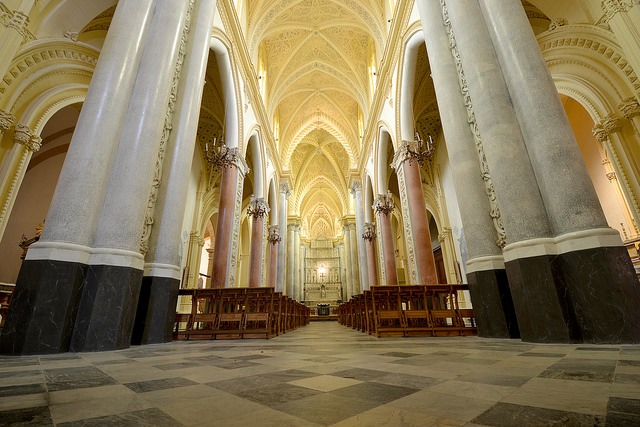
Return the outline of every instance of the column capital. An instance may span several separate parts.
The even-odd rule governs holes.
[[[13,115],[6,111],[0,110],[0,133],[2,133],[7,130],[12,126],[15,121],[15,117]]]
[[[350,189],[351,194],[355,197],[356,193],[360,191],[362,191],[362,184],[360,180],[358,179],[354,179],[351,184]]]
[[[24,145],[29,151],[33,152],[37,152],[41,147],[42,139],[38,136],[27,126],[23,124],[19,123],[15,127],[14,136],[14,140],[16,143]]]
[[[640,104],[635,97],[631,97],[623,100],[618,106],[618,108],[622,114],[626,119],[630,119],[636,116],[640,115]]]
[[[608,138],[608,136],[618,131],[622,128],[622,120],[614,114],[612,113],[602,119],[594,126],[592,130],[593,134],[599,142],[605,142]]]
[[[387,215],[391,213],[394,209],[395,205],[394,204],[393,197],[389,190],[386,194],[380,194],[376,196],[374,202],[372,206],[373,210],[377,213],[381,213]]]
[[[403,140],[396,151],[391,167],[397,170],[404,162],[408,160],[410,166],[414,160],[421,165],[429,163],[433,160],[435,153],[435,147],[431,135],[429,135],[427,141],[423,141],[417,130],[413,141]]]
[[[264,198],[257,198],[252,195],[249,203],[247,209],[247,214],[255,218],[261,217],[265,217],[270,210],[267,203]]]
[[[608,20],[612,19],[616,14],[621,13],[625,13],[629,11],[634,5],[640,4],[640,0],[602,0],[601,5],[602,10],[604,11],[606,15]]]
[[[281,183],[279,187],[280,193],[282,193],[288,198],[291,194],[291,189],[289,183],[288,183],[284,182],[286,183]]]

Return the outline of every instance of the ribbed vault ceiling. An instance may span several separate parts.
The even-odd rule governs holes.
[[[267,1],[249,0],[248,5],[247,36],[248,45],[262,85],[266,109],[278,130],[276,134],[280,159],[284,169],[291,174],[293,191],[290,201],[293,212],[301,216],[304,229],[310,237],[334,237],[340,228],[338,219],[348,213],[349,198],[348,177],[361,151],[362,119],[367,116],[371,97],[371,66],[377,62],[385,43],[386,27],[383,0],[279,0]]]

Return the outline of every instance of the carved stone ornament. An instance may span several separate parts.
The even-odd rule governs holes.
[[[606,130],[604,128],[601,123],[598,123],[592,128],[592,132],[597,141],[601,143],[605,143],[608,139],[608,134]]]
[[[601,7],[604,12],[609,20],[613,18],[617,13],[625,13],[629,11],[634,5],[640,4],[640,0],[602,0]]]
[[[607,177],[609,181],[612,181],[616,179],[616,173],[614,172],[608,172],[610,173],[606,173],[606,177]]]
[[[618,131],[622,128],[622,123],[621,119],[612,114],[607,115],[602,122],[602,126],[606,132],[610,135]]]
[[[31,129],[27,126],[23,124],[17,124],[15,128],[14,136],[14,140],[16,143],[24,145],[29,151],[33,152],[37,152],[41,148],[41,144],[42,140],[39,136],[35,135]]]
[[[622,114],[626,119],[630,119],[636,116],[640,115],[640,104],[635,97],[631,97],[622,101],[622,103],[618,105],[618,108]]]
[[[0,111],[0,132],[3,132],[9,129],[13,124],[15,120],[15,117],[11,114],[5,111]]]
[[[381,213],[387,215],[394,210],[394,203],[392,194],[388,191],[386,195],[382,194],[377,196],[372,206],[373,210],[377,213]]]
[[[362,185],[360,181],[354,181],[351,186],[350,188],[350,192],[355,198],[356,192],[361,191],[362,191]]]
[[[290,187],[288,183],[283,183],[281,184],[280,185],[280,192],[285,194],[287,198],[291,195],[291,192]]]
[[[77,31],[66,30],[63,34],[64,37],[74,42],[77,42],[79,34]]]
[[[551,22],[548,29],[550,31],[556,30],[557,29],[568,24],[568,22],[563,18],[557,18]]]

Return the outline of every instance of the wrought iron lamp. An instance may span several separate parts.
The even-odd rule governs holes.
[[[231,166],[237,160],[237,149],[229,148],[224,141],[224,135],[222,134],[219,139],[215,135],[211,145],[207,142],[205,145],[205,159],[210,165],[212,169],[220,170]]]
[[[427,141],[423,141],[418,131],[416,131],[413,142],[407,144],[407,157],[410,162],[414,160],[418,162],[419,164],[424,165],[425,162],[430,162],[433,158],[435,154],[435,145],[430,134]]]
[[[257,198],[253,195],[251,195],[250,201],[247,208],[247,214],[255,218],[263,217],[268,213],[269,209],[265,201],[261,198]]]

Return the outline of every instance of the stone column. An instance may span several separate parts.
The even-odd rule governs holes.
[[[639,201],[640,187],[638,179],[640,176],[636,174],[633,168],[634,165],[629,155],[620,155],[624,150],[624,145],[622,139],[619,134],[622,129],[622,121],[615,114],[611,113],[595,124],[592,130],[595,137],[602,146],[608,157],[613,163],[614,169],[621,185],[620,186],[625,198],[629,205],[630,212],[637,224],[640,223],[640,206]]]
[[[391,166],[397,171],[402,207],[406,241],[409,261],[410,284],[424,284],[437,283],[434,258],[425,205],[419,163],[410,155],[417,152],[418,148],[416,142],[403,141],[396,152]]]
[[[13,146],[7,155],[0,170],[0,178],[2,178],[2,187],[0,187],[0,195],[2,195],[2,202],[0,214],[0,236],[2,236],[6,228],[10,214],[18,194],[18,190],[27,170],[27,166],[33,155],[36,152],[41,148],[41,138],[34,133],[28,126],[19,123],[15,126],[13,137],[14,142]],[[0,131],[9,129],[13,120],[12,116],[6,114],[0,123]]]
[[[352,295],[356,295],[362,292],[361,288],[360,279],[360,270],[358,248],[358,236],[356,230],[356,226],[355,222],[349,222],[349,228],[352,263]]]
[[[530,26],[522,27],[528,20],[520,0],[484,0],[480,3],[509,90],[548,216],[554,238],[555,247],[552,253],[544,253],[537,257],[549,263],[560,288],[557,294],[564,313],[570,340],[590,342],[640,342],[640,312],[636,308],[640,301],[640,288],[630,259],[617,231],[609,228],[581,154],[553,82]],[[528,264],[533,254],[520,245],[505,246],[505,260],[510,261],[528,255]],[[636,25],[640,22],[640,8],[635,7]],[[637,39],[632,42],[636,53],[639,47]]]
[[[469,123],[476,125],[471,103],[465,104],[461,89],[468,90],[466,79],[459,78],[457,67],[461,66],[459,55],[452,55],[452,46],[455,52],[455,43],[450,43],[450,36],[443,22],[440,1],[421,1],[417,3],[419,10],[437,99],[461,218],[468,256],[466,274],[480,337],[516,338],[520,336],[501,249],[505,244],[505,233],[494,189],[482,147],[477,145]]]
[[[179,49],[178,67],[174,70],[171,97],[176,103],[170,103],[162,138],[166,143],[166,149],[160,149],[167,155],[164,160],[159,156],[145,221],[147,231],[143,234],[143,246],[148,247],[132,342],[136,344],[171,342],[181,276],[181,260],[182,243],[181,238],[187,194],[184,190],[189,184],[193,156],[209,48],[212,19],[215,12],[216,0],[198,0],[189,19],[188,42]],[[206,273],[210,275],[213,258],[213,249],[206,249],[209,253],[209,265]],[[209,276],[206,287],[210,287],[211,280]]]
[[[606,15],[606,21],[615,35],[618,42],[622,48],[625,54],[625,58],[631,65],[634,70],[640,70],[640,8],[637,0],[601,0],[601,7]]]
[[[1,22],[4,26],[0,26],[0,58],[4,58],[0,65],[0,76],[4,76],[8,71],[13,59],[23,43],[33,40],[35,38],[32,33],[28,30],[29,16],[37,0],[21,0],[16,10],[9,10],[8,15],[3,17]]]
[[[549,247],[553,247],[552,232],[542,198],[506,83],[477,0],[463,3],[457,1],[443,0],[446,27],[451,37],[455,57],[460,59],[459,74],[466,84],[462,85],[465,104],[475,120],[472,126],[478,149],[486,159],[488,167],[482,169],[484,179],[492,182],[501,219],[506,235],[506,243],[517,251],[504,249],[505,264],[521,336],[525,341],[544,342],[568,342],[572,340],[570,322],[558,297],[564,285],[551,264],[551,259],[547,257]]]
[[[114,152],[126,116],[156,0],[121,0],[118,4],[87,94],[54,194],[40,241],[32,246],[22,266],[8,319],[0,340],[0,352],[18,354],[68,352],[76,316],[76,310],[86,274],[99,215],[106,193],[107,182],[114,159]]]
[[[206,250],[208,254],[207,277],[208,276],[206,279],[205,288],[210,288],[212,287],[211,282],[212,284],[212,273],[214,261],[214,250],[215,249],[211,248],[206,249]]]
[[[294,257],[293,280],[293,290],[291,298],[297,300],[295,301],[300,301],[301,275],[300,271],[301,265],[300,259],[301,253],[301,240],[300,236],[301,226],[298,224],[296,224],[294,230],[294,238],[293,242],[294,250]]]
[[[382,248],[384,264],[384,275],[382,284],[387,285],[398,285],[394,245],[394,239],[392,231],[391,217],[394,207],[393,197],[389,191],[386,195],[378,195],[374,202],[373,208],[377,215],[382,239]]]
[[[214,250],[216,254],[212,275],[212,288],[234,287],[235,279],[237,259],[237,238],[239,223],[236,219],[240,217],[241,202],[244,177],[249,169],[243,158],[239,156],[237,148],[230,148],[229,162],[223,168],[220,187],[220,198]]]
[[[356,223],[356,235],[360,285],[362,291],[369,289],[369,283],[367,263],[367,254],[365,242],[363,237],[365,220],[364,206],[362,188],[361,182],[359,180],[354,182],[351,188],[351,192],[355,199]]]
[[[368,278],[369,282],[366,290],[368,290],[371,286],[378,285],[375,249],[373,240],[375,239],[376,233],[375,224],[368,222],[364,224],[364,231],[362,236],[366,246],[367,263],[368,273]]]
[[[353,255],[351,251],[351,236],[349,230],[349,226],[345,219],[343,225],[343,232],[344,250],[346,273],[346,281],[344,284],[346,292],[346,297],[348,301],[353,295]]]
[[[252,195],[248,208],[248,215],[252,217],[252,226],[250,256],[249,287],[254,288],[261,287],[263,259],[263,252],[264,246],[263,238],[266,219],[269,209],[266,202],[263,198],[256,198]]]
[[[293,223],[289,223],[287,226],[287,243],[287,269],[286,267],[287,274],[285,290],[285,295],[292,297],[293,293],[294,283],[295,251],[294,247],[295,243],[295,229],[296,225]]]
[[[185,23],[188,12],[187,3],[177,3],[171,0],[158,0],[152,19],[148,42],[145,47],[118,143],[112,168],[108,181],[108,188],[98,220],[93,252],[89,262],[90,266],[79,305],[70,349],[74,351],[100,351],[126,348],[130,346],[143,275],[144,227],[150,193],[162,150],[164,128],[172,126],[164,121],[170,109],[170,100],[180,46],[186,43]]]
[[[341,291],[341,297],[342,301],[348,301],[347,292],[346,266],[346,258],[344,248],[344,244],[340,242],[337,246],[339,254],[340,264],[340,269]]]
[[[277,247],[277,278],[275,287],[277,292],[282,292],[286,294],[287,272],[286,268],[288,240],[287,224],[288,204],[288,197],[290,194],[289,186],[286,182],[280,185],[279,199],[278,220],[280,241]]]
[[[269,234],[268,238],[269,246],[269,253],[270,257],[269,264],[269,268],[268,287],[274,288],[277,292],[277,277],[279,261],[278,257],[279,253],[279,243],[281,242],[281,238],[279,234],[279,225],[270,225],[269,228]]]

